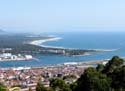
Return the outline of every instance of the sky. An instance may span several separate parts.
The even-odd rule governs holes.
[[[7,31],[18,31],[23,32],[27,31],[34,32],[46,32],[59,31],[57,32],[66,31],[70,31],[68,32],[75,31],[125,31],[125,0],[0,0],[0,28]]]

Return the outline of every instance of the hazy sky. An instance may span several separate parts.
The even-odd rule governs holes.
[[[0,0],[0,28],[10,31],[10,30],[19,31],[66,31],[85,31],[89,30],[108,31],[112,31],[110,30],[117,31],[121,30],[124,31],[125,29],[125,0]]]

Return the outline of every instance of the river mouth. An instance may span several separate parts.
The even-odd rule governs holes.
[[[58,37],[52,37],[50,38],[44,39],[34,40],[28,43],[31,45],[39,46],[43,48],[46,48],[48,50],[46,52],[49,54],[55,54],[67,56],[72,57],[88,56],[90,56],[96,53],[105,52],[111,52],[119,50],[119,48],[115,49],[84,49],[80,48],[82,49],[78,48],[67,48],[55,46],[52,46],[44,45],[44,43],[54,41],[52,42],[62,41],[60,40],[64,38]]]

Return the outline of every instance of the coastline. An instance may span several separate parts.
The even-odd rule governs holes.
[[[54,37],[45,39],[34,40],[28,43],[29,44],[42,47],[47,48],[54,48],[65,49],[78,50],[92,50],[96,52],[111,52],[119,50],[121,48],[111,49],[87,49],[73,48],[68,48],[55,46],[51,46],[43,45],[43,43],[51,41],[57,41],[63,39],[60,37]]]
[[[121,48],[111,49],[87,49],[73,48],[68,48],[55,46],[51,46],[43,45],[43,43],[51,41],[57,41],[63,39],[60,37],[52,37],[50,38],[44,39],[34,40],[28,43],[29,44],[42,47],[47,48],[52,48],[63,49],[76,50],[85,50],[97,52],[111,52],[119,50]],[[92,55],[91,53],[87,53],[87,55],[86,54],[84,55],[72,55],[75,56],[87,56]]]
[[[104,41],[92,41],[96,39],[92,36],[93,40],[87,40],[86,37],[82,36],[73,36],[73,34],[69,35],[55,34],[55,36],[43,35],[37,35],[33,36],[30,40],[30,38],[23,41],[22,42],[23,45],[25,45],[27,46],[22,48],[22,53],[26,51],[24,50],[28,51],[27,50],[26,48],[27,47],[29,51],[34,51],[32,52],[26,52],[26,54],[30,54],[34,57],[39,59],[38,62],[28,61],[24,62],[26,61],[8,62],[0,62],[0,66],[3,67],[10,67],[15,65],[18,66],[24,66],[22,65],[31,66],[35,66],[44,65],[60,63],[74,61],[78,62],[83,60],[84,61],[103,59],[108,59],[113,56],[116,55],[120,56],[124,56],[124,44],[120,45],[121,41],[114,41],[117,43],[112,44],[111,41],[113,40],[108,41],[108,39],[107,39]],[[63,37],[61,38],[60,38],[56,40],[55,39],[55,37]],[[41,44],[41,41],[39,40],[42,40],[42,42],[45,42]],[[59,55],[57,52],[58,50],[60,53]],[[62,46],[63,48],[58,47],[58,46]],[[27,39],[27,37],[29,35],[25,35]],[[57,46],[56,48],[52,48],[55,46]],[[50,40],[51,38],[51,40],[50,42],[47,40]],[[94,45],[89,45],[89,44],[93,44]],[[17,54],[19,53],[21,52],[17,52]],[[32,45],[28,44],[31,43]],[[54,38],[54,40],[52,40],[53,38]],[[64,52],[65,54],[65,55],[63,54]],[[85,54],[88,53],[88,55]],[[99,45],[97,44],[100,43]],[[119,50],[117,49],[120,48]],[[64,49],[65,51],[62,50]],[[116,49],[118,50],[113,50]],[[36,42],[33,42],[34,41]]]
[[[64,47],[60,47],[48,46],[42,44],[49,41],[57,41],[63,38],[59,37],[51,37],[53,38],[43,39],[38,40],[34,40],[30,42],[29,43],[29,44],[38,46],[48,48],[62,48]]]

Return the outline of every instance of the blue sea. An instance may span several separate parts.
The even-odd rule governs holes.
[[[57,41],[49,41],[42,44],[40,45],[52,46],[56,47],[73,48],[90,49],[104,49],[108,50],[113,49],[119,49],[119,50],[111,52],[107,52],[97,53],[93,55],[89,56],[77,57],[70,57],[58,55],[48,55],[42,54],[32,55],[35,57],[39,59],[39,61],[23,61],[5,62],[0,62],[0,66],[1,68],[5,67],[9,67],[30,66],[39,66],[55,64],[61,64],[67,62],[73,62],[90,61],[106,59],[110,59],[114,56],[116,55],[121,57],[125,57],[125,32],[60,32],[56,33],[48,33],[48,35],[52,35],[63,38]]]

